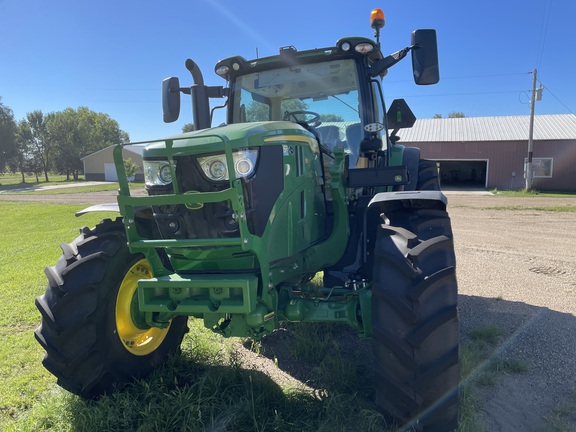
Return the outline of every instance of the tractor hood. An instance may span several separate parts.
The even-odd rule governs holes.
[[[207,129],[176,135],[166,139],[151,142],[144,148],[143,159],[165,158],[168,154],[168,150],[173,156],[210,153],[221,150],[223,145],[230,144],[232,150],[247,147],[254,147],[277,143],[283,136],[292,138],[296,137],[307,141],[314,139],[314,135],[298,124],[286,121],[268,121],[261,122],[234,124]]]

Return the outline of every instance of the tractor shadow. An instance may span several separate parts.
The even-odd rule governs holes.
[[[464,382],[474,385],[479,417],[485,430],[549,430],[551,417],[557,417],[564,427],[557,430],[576,430],[576,417],[567,418],[558,409],[570,402],[572,411],[576,408],[574,371],[576,367],[576,319],[574,315],[520,302],[514,302],[496,298],[461,295],[459,301],[461,344],[461,358],[468,359],[472,351],[480,344],[489,344],[485,361],[476,365],[475,369],[462,372],[468,375]]]
[[[260,355],[266,357],[285,373],[314,391],[320,395],[349,394],[355,394],[368,404],[372,403],[374,391],[372,383],[372,347],[369,339],[360,339],[356,330],[345,324],[315,323],[284,323],[279,330],[260,342]],[[250,348],[249,343],[244,346]]]
[[[199,430],[245,431],[262,430],[303,431],[334,430],[385,430],[385,420],[378,413],[373,403],[372,356],[370,340],[360,340],[352,328],[340,324],[286,323],[276,332],[257,344],[245,340],[235,343],[230,355],[199,362],[192,349],[185,347],[182,354],[173,358],[149,377],[96,401],[86,401],[72,396],[67,409],[74,430],[144,431]],[[567,399],[576,387],[573,371],[576,367],[576,320],[574,316],[527,304],[494,298],[460,295],[461,352],[473,343],[476,330],[492,326],[500,329],[491,357],[519,360],[527,367],[521,374],[501,373],[492,386],[474,385],[478,400],[476,410],[486,430],[532,430],[554,411],[560,402]]]

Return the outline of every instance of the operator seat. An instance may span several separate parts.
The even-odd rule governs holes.
[[[361,123],[353,123],[346,128],[346,137],[347,145],[351,153],[349,161],[349,166],[352,167],[356,166],[356,163],[358,158],[360,143],[363,138],[362,127]]]
[[[336,126],[330,125],[328,126],[321,126],[316,129],[320,142],[323,145],[332,151],[333,148],[337,146],[343,146],[344,144],[340,137],[340,129]]]

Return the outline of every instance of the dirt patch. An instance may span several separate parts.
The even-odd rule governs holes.
[[[515,198],[449,195],[450,212],[454,231],[459,283],[462,334],[465,341],[470,331],[485,324],[495,324],[507,332],[498,351],[505,359],[522,361],[527,367],[527,372],[520,374],[505,374],[499,377],[495,386],[480,388],[482,419],[487,431],[536,431],[547,427],[545,418],[552,415],[554,409],[570,400],[571,394],[576,388],[575,370],[576,366],[576,273],[576,213],[570,212],[536,211],[531,208],[576,205],[576,198]],[[566,430],[576,430],[576,424],[570,424]],[[508,207],[516,210],[503,210]]]
[[[79,209],[90,205],[108,203],[116,203],[117,191],[100,191],[98,192],[81,193],[51,194],[44,194],[46,195],[29,193],[4,193],[0,194],[0,201],[36,202],[58,203],[67,204],[79,204]]]

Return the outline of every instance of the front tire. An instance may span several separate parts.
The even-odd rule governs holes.
[[[83,228],[79,237],[69,244],[62,244],[62,255],[54,267],[45,268],[48,284],[45,294],[36,299],[36,305],[42,315],[42,322],[35,332],[35,336],[46,352],[42,365],[58,378],[58,385],[73,393],[88,398],[94,398],[123,385],[135,378],[145,377],[164,362],[169,355],[177,350],[187,329],[187,317],[175,317],[167,329],[148,327],[138,314],[135,295],[138,279],[152,277],[151,269],[146,259],[140,254],[131,254],[126,243],[126,237],[121,219],[115,221],[105,220],[92,230]]]
[[[459,334],[457,310],[457,285],[455,273],[455,258],[449,217],[445,211],[433,204],[428,208],[410,209],[397,202],[397,207],[385,213],[385,223],[379,227],[374,253],[373,304],[373,347],[375,363],[376,404],[403,427],[427,431],[451,431],[457,429],[459,412]]]

